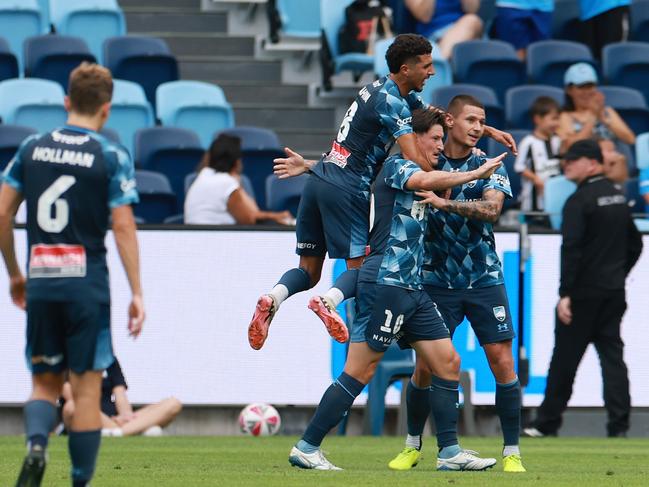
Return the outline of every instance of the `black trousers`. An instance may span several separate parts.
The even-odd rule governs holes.
[[[601,60],[601,52],[603,47],[608,44],[623,41],[628,28],[629,10],[629,6],[622,6],[607,11],[580,23],[580,41],[589,46],[593,55],[597,60]]]
[[[562,423],[562,415],[572,394],[575,375],[580,362],[589,343],[593,343],[599,356],[602,371],[604,400],[608,415],[607,431],[609,435],[627,431],[629,427],[630,401],[628,373],[623,358],[623,350],[624,344],[620,336],[620,323],[626,308],[625,291],[616,291],[605,298],[591,299],[572,299],[572,313],[573,317],[571,325],[565,325],[557,319],[555,329],[555,344],[549,369],[544,400],[537,412],[535,427],[545,434],[556,434]]]

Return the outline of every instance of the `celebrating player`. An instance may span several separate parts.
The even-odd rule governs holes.
[[[70,383],[77,410],[72,420],[69,441],[73,487],[87,486],[93,475],[100,442],[101,421],[99,403],[103,370],[113,362],[110,326],[110,298],[104,241],[110,217],[117,246],[132,292],[132,299],[128,311],[128,331],[134,338],[140,334],[145,316],[140,282],[138,248],[135,223],[130,205],[138,201],[134,177],[134,166],[125,150],[97,133],[109,116],[113,85],[110,72],[100,65],[84,63],[71,72],[65,106],[69,113],[66,126],[43,135],[32,136],[25,140],[4,173],[4,183],[0,191],[0,246],[10,279],[10,291],[13,302],[27,312],[27,333],[26,356],[33,377],[33,391],[25,407],[25,425],[28,449],[16,486],[39,486],[44,473],[49,432],[54,428],[57,417],[56,403],[62,391],[65,370],[70,369]],[[23,276],[16,260],[11,220],[23,198],[27,205],[27,231],[29,250],[27,281]]]

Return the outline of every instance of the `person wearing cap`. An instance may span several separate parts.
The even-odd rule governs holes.
[[[625,197],[604,175],[602,152],[597,141],[587,139],[575,142],[563,156],[565,177],[579,186],[566,202],[563,211],[561,259],[560,296],[556,311],[555,344],[548,374],[544,400],[538,409],[536,421],[523,431],[526,435],[536,437],[556,435],[562,423],[562,415],[571,396],[576,371],[588,345],[592,342],[599,356],[602,369],[604,402],[608,413],[607,433],[609,437],[625,436],[629,426],[630,402],[628,373],[623,358],[624,344],[620,335],[620,322],[626,309],[625,279],[642,252],[642,239],[634,223]]]
[[[564,76],[564,83],[566,96],[558,133],[562,140],[562,150],[570,147],[574,142],[595,136],[631,144],[635,144],[635,135],[614,108],[605,105],[604,94],[597,89],[598,78],[594,68],[589,63],[576,63],[569,67]]]

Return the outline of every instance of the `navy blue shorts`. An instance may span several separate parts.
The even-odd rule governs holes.
[[[551,38],[552,30],[552,13],[542,11],[503,7],[498,7],[493,26],[493,32],[496,38],[510,43],[517,49],[525,49],[530,44],[534,42]]]
[[[409,348],[411,343],[424,340],[435,340],[450,338],[450,334],[436,306],[424,291],[410,290],[401,287],[359,282],[357,290],[356,303],[356,316],[352,324],[351,337],[351,342],[367,342],[371,349],[380,352],[385,352],[395,338],[402,349]]]
[[[110,304],[94,302],[69,302],[30,300],[27,304],[27,340],[25,353],[28,367],[34,375],[47,372],[59,373],[69,368],[74,372],[80,374],[87,371],[106,369],[114,360],[110,328]]]
[[[437,305],[440,312],[452,335],[457,327],[467,318],[481,345],[501,342],[513,339],[516,335],[514,329],[505,288],[503,284],[483,288],[462,290],[441,288],[432,286],[425,286],[426,292]]]
[[[297,255],[318,256],[324,256],[327,252],[330,258],[342,258],[346,259],[364,256],[368,242],[369,226],[369,202],[362,198],[354,196],[327,182],[311,174],[306,182],[299,205],[296,224],[296,231],[297,243],[296,251]]]

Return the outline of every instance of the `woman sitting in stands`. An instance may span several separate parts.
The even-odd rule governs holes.
[[[221,133],[212,143],[201,162],[199,174],[189,190],[185,200],[184,211],[184,222],[190,224],[233,225],[231,224],[252,225],[263,221],[281,224],[290,224],[294,221],[291,213],[287,211],[277,212],[261,211],[254,200],[241,185],[241,176],[243,167],[241,153],[241,141],[239,137]]]

